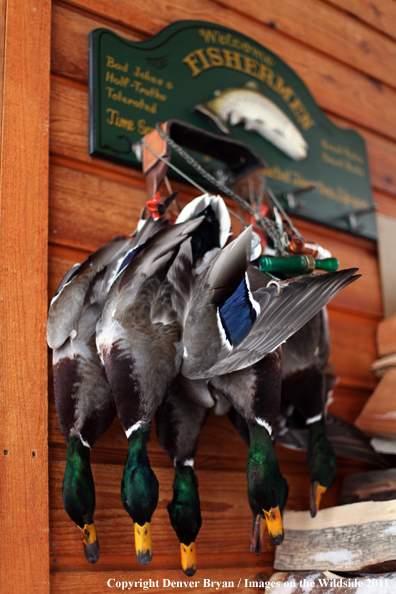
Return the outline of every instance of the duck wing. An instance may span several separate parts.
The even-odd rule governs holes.
[[[97,322],[100,317],[114,270],[118,265],[119,254],[124,254],[130,242],[120,239],[117,251],[102,248],[80,267],[80,271],[64,289],[61,296],[65,307],[69,301],[76,305],[74,312],[75,316],[73,330],[61,346],[53,349],[54,384],[55,402],[62,433],[67,443],[72,434],[79,436],[83,444],[92,447],[96,440],[110,425],[115,415],[115,403],[96,349],[95,332]],[[64,308],[56,308],[52,322],[62,326]],[[84,282],[77,282],[80,274]],[[116,242],[111,242],[112,249]],[[110,260],[106,263],[108,256]]]
[[[166,392],[179,370],[182,352],[183,315],[190,297],[194,279],[192,272],[191,234],[200,224],[202,219],[198,218],[160,232],[126,256],[125,261],[121,264],[119,274],[113,284],[97,326],[97,346],[115,397],[119,417],[126,433],[134,429],[137,423],[149,425]]]
[[[99,273],[119,254],[125,252],[132,241],[123,237],[117,237],[86,258],[82,264],[75,264],[63,278],[51,302],[48,316],[47,329],[47,341],[50,348],[55,349],[61,347],[71,334],[77,332],[78,323],[84,304],[86,294],[95,276]]]
[[[309,275],[288,281],[270,283],[269,286],[263,287],[249,294],[250,289],[246,281],[244,291],[244,301],[238,298],[237,291],[232,297],[234,309],[229,308],[222,314],[224,307],[220,302],[216,306],[225,336],[224,345],[228,348],[222,348],[217,354],[217,360],[211,364],[197,365],[193,368],[183,364],[182,373],[193,379],[221,375],[250,366],[274,350],[303,326],[341,290],[360,277],[355,274],[357,268],[320,275]],[[243,339],[236,331],[232,334],[228,331],[232,324],[245,333]],[[241,321],[243,314],[248,316],[251,322],[241,327]]]
[[[249,262],[251,239],[251,228],[247,228],[238,238],[228,245],[213,259],[208,267],[197,277],[189,309],[186,316],[184,331],[184,353],[181,372],[184,376],[190,379],[204,379],[210,376],[205,373],[221,358],[226,358],[229,353],[230,349],[223,323],[220,317],[218,304],[224,303],[233,295],[244,280]],[[242,302],[245,296],[241,295]]]

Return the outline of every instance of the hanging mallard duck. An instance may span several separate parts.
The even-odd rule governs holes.
[[[172,384],[163,403],[159,408],[156,415],[156,430],[158,439],[161,445],[173,462],[175,470],[172,501],[168,503],[167,509],[172,526],[176,533],[180,543],[182,569],[186,575],[191,576],[195,574],[197,567],[196,539],[202,524],[198,486],[198,480],[194,470],[194,460],[201,431],[206,421],[210,408],[201,405],[196,399],[193,383],[179,375]]]
[[[180,370],[183,354],[183,328],[186,311],[193,296],[193,288],[197,271],[209,261],[224,245],[228,237],[230,220],[224,202],[218,197],[205,195],[197,199],[182,212],[175,225],[162,230],[128,253],[119,268],[106,300],[97,328],[96,343],[115,401],[119,417],[129,443],[128,456],[124,469],[121,490],[122,504],[134,521],[136,555],[139,563],[148,564],[152,559],[151,519],[158,502],[158,481],[150,466],[146,447],[155,414]],[[187,561],[186,570],[190,572],[191,566]]]
[[[93,253],[82,265],[75,265],[63,280],[50,306],[47,341],[54,351],[55,396],[60,425],[68,446],[63,496],[66,511],[81,530],[87,561],[96,562],[99,556],[99,545],[94,525],[95,493],[89,459],[91,446],[108,427],[117,411],[128,442],[128,452],[121,485],[121,503],[134,522],[136,559],[144,565],[152,560],[151,521],[158,502],[159,484],[146,453],[152,422],[156,415],[159,441],[176,465],[173,498],[168,507],[170,521],[180,541],[182,569],[190,577],[197,569],[196,540],[202,522],[197,481],[193,466],[199,435],[216,394],[226,398],[244,423],[249,445],[247,464],[248,496],[254,519],[251,549],[258,553],[262,543],[261,517],[265,518],[271,540],[279,546],[284,538],[281,513],[287,498],[288,486],[280,471],[271,438],[281,405],[282,375],[282,344],[316,318],[323,307],[339,292],[357,279],[356,269],[304,274],[295,278],[271,279],[251,265],[252,227],[248,227],[229,244],[230,218],[223,198],[206,194],[189,203],[171,226],[165,212],[176,193],[162,202],[157,192],[168,166],[166,150],[162,155],[154,150],[155,159],[147,171],[151,175],[146,218],[132,238],[118,238]],[[253,207],[221,183],[220,187],[246,207],[259,229],[268,231],[283,259],[297,232],[283,215],[272,221],[261,219]],[[219,139],[215,146],[228,146],[227,159],[237,174],[251,176],[262,163],[252,151],[248,160],[235,154],[236,143]],[[317,441],[323,442],[324,429],[316,417],[317,397],[304,412],[316,431],[310,450],[315,450]],[[311,479],[323,486],[328,486],[315,466]],[[190,130],[173,121],[174,128],[183,138]],[[166,124],[159,135],[168,143]],[[298,399],[293,392],[288,398],[298,407]]]
[[[95,489],[90,464],[90,451],[96,441],[110,426],[116,413],[114,400],[96,349],[95,340],[96,325],[101,313],[114,270],[130,246],[132,240],[121,237],[107,244],[88,257],[81,265],[76,264],[63,278],[51,302],[48,318],[47,333],[48,344],[53,350],[54,385],[55,401],[62,435],[68,445],[62,493],[65,510],[81,531],[86,559],[94,564],[99,558],[99,543],[93,518],[95,507]]]

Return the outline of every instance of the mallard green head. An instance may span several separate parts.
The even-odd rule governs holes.
[[[67,451],[67,457],[62,490],[63,504],[66,511],[75,524],[78,526],[82,534],[84,550],[87,561],[91,563],[96,563],[99,558],[100,550],[93,518],[95,507],[95,488],[90,463],[90,448],[83,445],[78,436],[74,436],[69,439]]]
[[[284,536],[280,508],[282,485],[282,478],[271,438],[266,428],[257,424],[249,423],[250,443],[247,465],[248,488],[249,498],[254,500],[263,512],[265,517],[269,534],[271,539],[274,544],[282,544]]]
[[[135,544],[136,556],[139,562],[144,565],[149,563],[152,558],[151,525],[151,518],[158,504],[159,490],[159,483],[150,465],[147,453],[147,445],[150,435],[150,428],[139,428],[131,434],[128,440],[129,444],[127,460],[124,469],[121,487],[121,499],[125,509],[134,521],[135,529]]]
[[[309,433],[309,439],[307,455],[307,466],[311,482],[310,511],[312,517],[314,517],[319,509],[321,499],[325,491],[334,484],[337,473],[337,459],[333,447],[326,437],[324,420],[322,419],[308,425]]]
[[[173,488],[173,498],[167,507],[171,523],[180,541],[182,564],[182,569],[187,576],[191,576],[195,574],[197,567],[197,562],[195,544],[195,540],[202,524],[202,520],[200,510],[200,503],[198,491],[198,481],[192,466],[181,462],[176,462],[175,469],[175,476]]]

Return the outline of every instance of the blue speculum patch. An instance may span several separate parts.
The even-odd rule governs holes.
[[[257,316],[257,312],[254,308],[250,298],[248,286],[245,277],[236,290],[224,303],[219,309],[220,318],[228,340],[230,344],[237,345],[243,340],[250,330]]]

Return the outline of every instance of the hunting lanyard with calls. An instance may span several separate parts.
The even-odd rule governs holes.
[[[261,270],[271,276],[276,274],[297,276],[317,270],[336,270],[339,264],[335,258],[323,258],[326,253],[319,245],[305,242],[294,226],[271,190],[265,183],[265,177],[259,174],[266,164],[254,149],[243,143],[216,135],[177,120],[169,120],[165,123],[156,125],[156,129],[143,138],[143,171],[147,181],[148,199],[147,206],[153,218],[159,218],[177,193],[172,193],[166,176],[169,167],[205,194],[206,190],[170,162],[170,147],[174,150],[212,185],[231,198],[238,204],[241,217],[230,211],[232,215],[238,219],[242,225],[246,227],[244,212],[247,211],[253,219],[255,228],[259,231],[263,230],[271,237],[277,256],[265,256],[260,259],[259,266]],[[217,178],[209,173],[190,155],[182,147],[195,151],[225,163],[232,173],[234,188],[254,202],[255,195],[256,210],[243,198]],[[278,214],[275,221],[260,215],[261,204],[265,191],[273,204],[273,211]],[[158,188],[164,179],[170,195],[162,204],[159,198]],[[257,180],[259,180],[259,191],[256,195]]]

